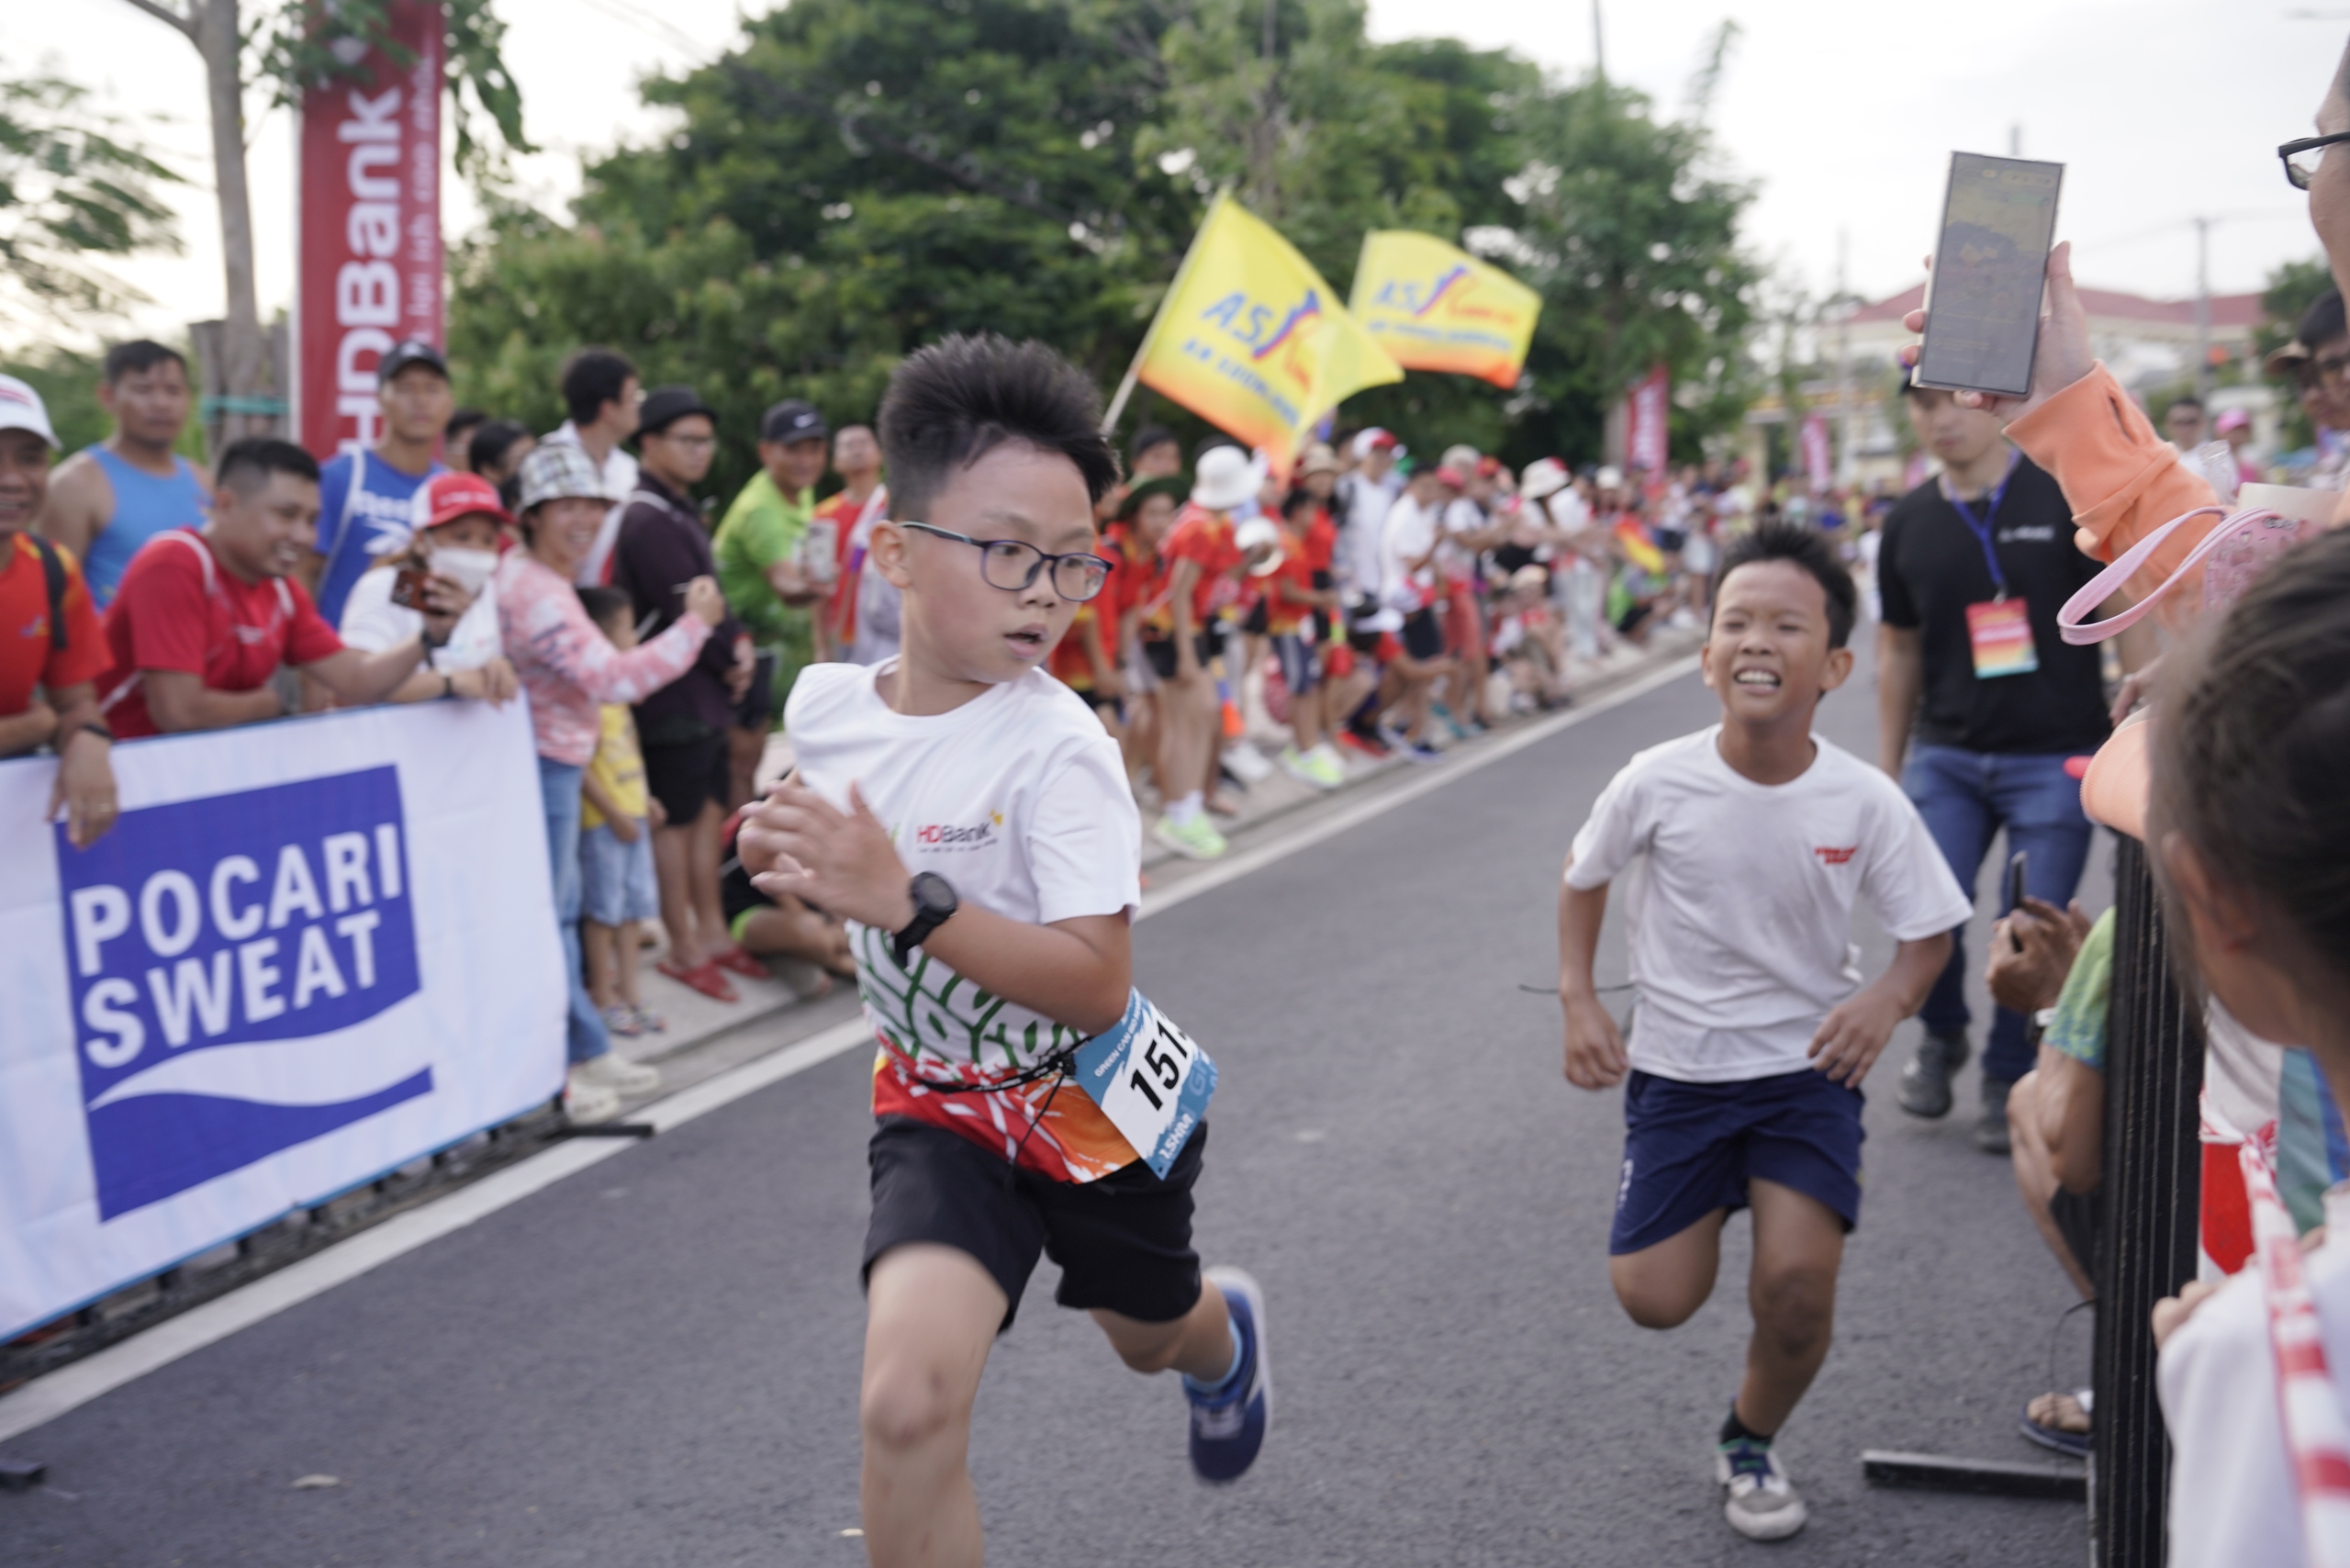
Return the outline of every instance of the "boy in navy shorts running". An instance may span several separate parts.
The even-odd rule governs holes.
[[[1610,1242],[1611,1282],[1634,1322],[1661,1330],[1684,1323],[1711,1294],[1727,1216],[1751,1207],[1755,1233],[1749,1294],[1755,1322],[1742,1381],[1719,1435],[1715,1465],[1729,1524],[1751,1539],[1781,1539],[1802,1528],[1806,1511],[1774,1452],[1774,1440],[1818,1370],[1829,1347],[1841,1250],[1861,1206],[1862,1081],[1898,1023],[1920,1007],[1971,908],[1908,798],[1885,775],[1810,732],[1818,702],[1851,675],[1855,586],[1817,532],[1765,523],[1725,550],[1702,671],[1722,703],[1719,724],[1637,755],[1603,792],[1571,848],[1559,910],[1566,1078],[1589,1091],[1624,1082],[1628,1135]],[[1639,995],[1628,1047],[1595,990],[1593,966],[1610,881],[1626,873],[1630,974]],[[1864,988],[1850,934],[1851,907],[1864,897],[1899,946],[1887,971]]]
[[[902,653],[874,666],[815,664],[799,677],[786,712],[799,773],[748,812],[738,847],[757,885],[845,918],[866,1014],[876,1036],[870,1218],[863,1261],[869,1309],[861,1397],[864,1540],[872,1563],[974,1566],[981,1561],[980,1520],[966,1462],[973,1402],[993,1338],[1010,1324],[1040,1253],[1060,1265],[1059,1305],[1090,1312],[1129,1368],[1184,1373],[1194,1472],[1211,1483],[1236,1480],[1256,1458],[1270,1417],[1263,1297],[1240,1270],[1203,1270],[1192,1245],[1192,1190],[1202,1165],[1214,1065],[1132,988],[1128,921],[1139,900],[1140,823],[1116,742],[1046,666],[1055,644],[1107,579],[1093,510],[1117,476],[1091,382],[1042,344],[955,336],[907,357],[893,375],[878,420],[891,485],[890,515],[872,527],[867,565],[902,592]]]

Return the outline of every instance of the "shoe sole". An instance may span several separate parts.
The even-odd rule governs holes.
[[[1269,1440],[1274,1418],[1274,1394],[1270,1365],[1268,1322],[1262,1288],[1248,1271],[1226,1264],[1205,1269],[1203,1276],[1228,1298],[1237,1294],[1248,1304],[1255,1329],[1256,1372],[1257,1386],[1265,1400],[1264,1428],[1260,1439],[1259,1456],[1263,1440]],[[1214,1482],[1202,1478],[1204,1484],[1224,1485],[1241,1479],[1237,1476]]]
[[[1151,834],[1155,841],[1183,857],[1197,861],[1212,860],[1219,857],[1228,849],[1228,845],[1213,849],[1193,846],[1176,836],[1160,831],[1155,827]]]
[[[1799,1498],[1787,1507],[1758,1519],[1743,1519],[1725,1504],[1725,1518],[1734,1530],[1746,1539],[1759,1540],[1783,1540],[1800,1531],[1807,1521],[1807,1511]]]

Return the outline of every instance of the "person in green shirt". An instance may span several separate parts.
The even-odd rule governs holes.
[[[810,661],[811,643],[810,607],[822,596],[825,565],[803,560],[803,547],[814,509],[814,487],[825,466],[829,431],[822,415],[802,400],[788,399],[770,408],[762,418],[758,450],[763,469],[740,490],[722,519],[713,544],[719,579],[732,608],[750,625],[762,644],[780,644],[786,651],[786,668],[792,673]]]

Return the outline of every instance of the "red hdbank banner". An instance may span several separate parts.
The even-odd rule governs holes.
[[[297,440],[319,458],[375,443],[382,432],[375,369],[384,351],[407,337],[443,342],[443,255],[440,215],[440,123],[444,39],[442,7],[435,0],[395,0],[389,8],[389,33],[411,56],[403,66],[381,50],[363,57],[358,73],[306,93],[302,101],[298,185],[299,274],[297,294],[294,410]]]
[[[1646,470],[1651,484],[1661,481],[1667,465],[1669,446],[1670,385],[1666,367],[1659,364],[1628,392],[1628,412],[1626,442],[1628,465]]]

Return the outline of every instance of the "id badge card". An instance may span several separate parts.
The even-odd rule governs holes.
[[[2039,666],[2026,601],[2020,598],[2008,598],[1967,605],[1966,613],[1975,669],[1977,678],[1991,678],[2034,672]]]
[[[1136,989],[1118,1025],[1080,1046],[1073,1058],[1077,1082],[1158,1176],[1163,1178],[1203,1117],[1218,1077],[1214,1062]]]

